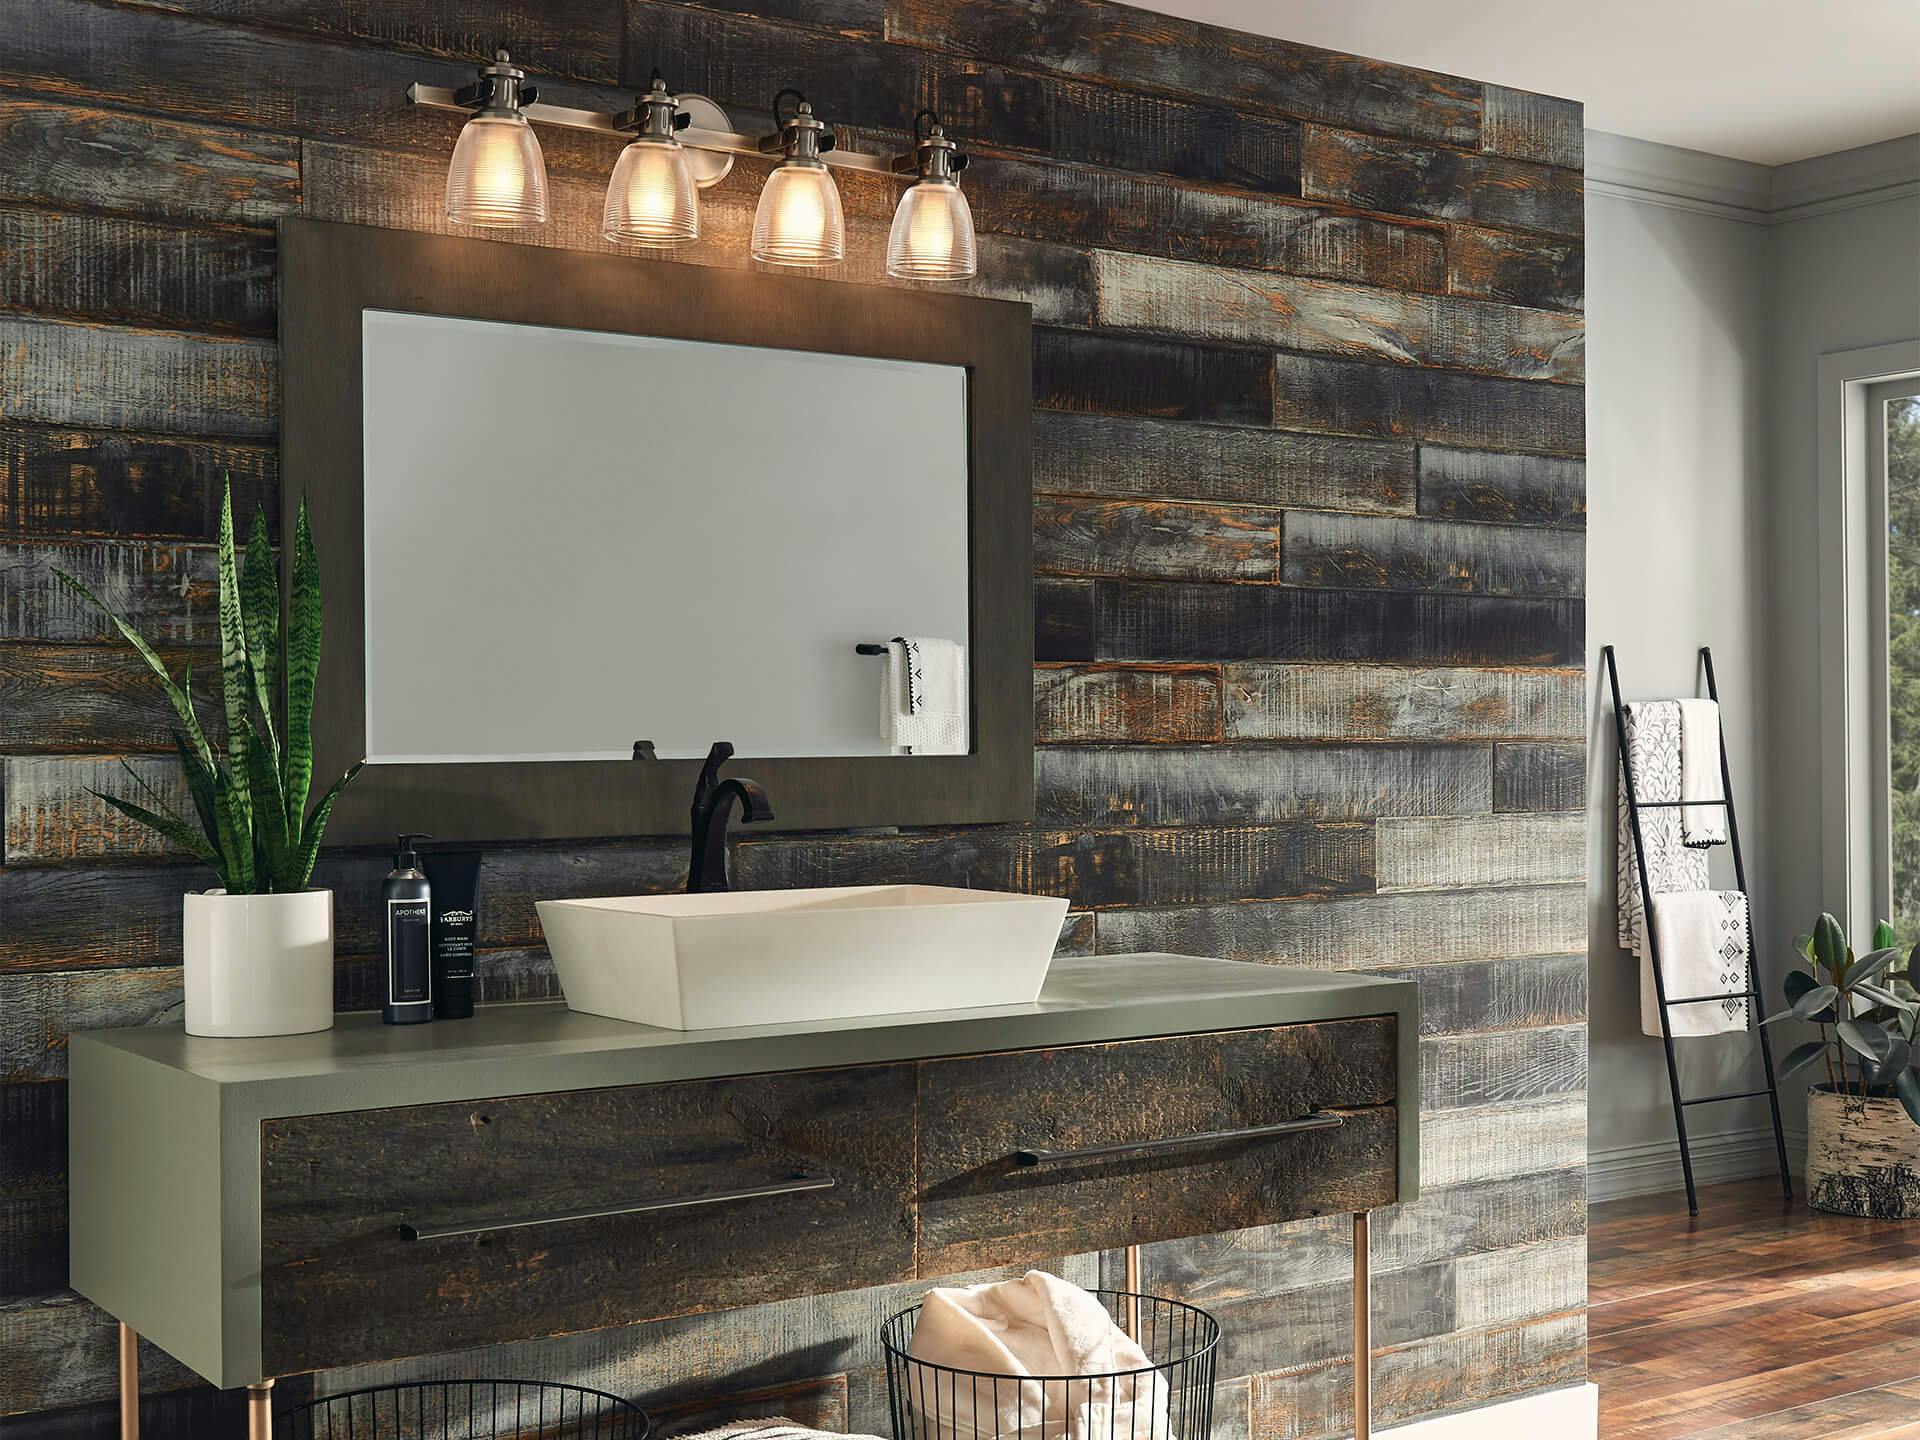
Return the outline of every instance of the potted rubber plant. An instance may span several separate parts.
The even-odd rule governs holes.
[[[102,613],[151,669],[178,722],[171,728],[191,816],[187,817],[128,765],[138,798],[93,791],[101,800],[210,869],[218,886],[184,896],[183,955],[186,1029],[190,1034],[227,1037],[295,1034],[328,1029],[333,1023],[333,894],[308,886],[334,801],[361,766],[352,766],[309,808],[313,764],[312,717],[322,634],[322,608],[318,564],[304,501],[298,516],[285,615],[265,513],[255,514],[243,563],[237,558],[230,482],[223,497],[218,546],[221,723],[211,736],[196,713],[187,666],[178,678],[137,630],[74,575],[55,569],[58,580]]]
[[[1823,1063],[1826,1079],[1809,1087],[1807,1181],[1810,1205],[1826,1212],[1881,1218],[1920,1218],[1920,1069],[1916,1069],[1916,1022],[1920,997],[1911,984],[1913,959],[1920,951],[1902,952],[1888,923],[1878,923],[1869,953],[1856,956],[1838,920],[1824,912],[1811,934],[1796,939],[1796,967],[1787,973],[1784,989],[1789,1008],[1767,1018],[1766,1024],[1792,1019],[1817,1025],[1820,1037],[1797,1046],[1781,1063],[1780,1078]]]

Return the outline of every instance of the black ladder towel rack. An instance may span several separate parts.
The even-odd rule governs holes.
[[[1685,1113],[1690,1106],[1761,1096],[1768,1096],[1781,1181],[1787,1200],[1793,1197],[1772,1053],[1766,1029],[1761,1027],[1751,900],[1746,881],[1723,724],[1720,739],[1722,799],[1717,801],[1640,801],[1632,771],[1614,646],[1603,646],[1620,760],[1620,782],[1624,788],[1642,903],[1649,960],[1656,990],[1671,1098],[1690,1215],[1699,1213]],[[1744,991],[1668,999],[1654,922],[1654,900],[1642,842],[1641,810],[1692,805],[1722,805],[1726,811],[1728,836],[1738,889],[1749,897],[1749,941]],[[1688,1098],[1682,1094],[1669,1015],[1672,1007],[1737,999],[1748,999],[1751,1030],[1757,1038],[1765,1079],[1763,1088]],[[1710,647],[1700,648],[1709,698],[1719,703]]]

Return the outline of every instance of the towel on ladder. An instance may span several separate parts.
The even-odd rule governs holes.
[[[1676,1006],[1668,1010],[1669,1032],[1676,1038],[1746,1031],[1749,1001],[1737,994],[1748,987],[1751,935],[1748,897],[1740,891],[1699,890],[1654,895],[1654,923],[1667,995],[1671,1000],[1704,995],[1731,996],[1718,1002]],[[1655,1036],[1663,1034],[1649,955],[1641,954],[1641,1018],[1644,1033]]]
[[[1626,704],[1622,716],[1637,798],[1643,807],[1650,802],[1682,800],[1680,706],[1671,700]],[[1682,808],[1642,808],[1639,817],[1649,887],[1654,894],[1683,891],[1704,891],[1710,882],[1706,851],[1683,844]],[[1617,845],[1618,937],[1620,946],[1641,957],[1645,951],[1645,917],[1623,771],[1617,783]]]
[[[1692,802],[1723,800],[1720,718],[1716,700],[1689,698],[1676,701],[1679,710],[1681,799]],[[1683,841],[1688,847],[1701,848],[1726,843],[1729,835],[1725,805],[1694,803],[1680,809]]]

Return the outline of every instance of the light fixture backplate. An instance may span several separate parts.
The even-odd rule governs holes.
[[[693,128],[724,132],[733,130],[732,122],[723,108],[709,98],[699,94],[680,94],[675,97],[678,109],[687,113]],[[734,157],[728,154],[688,147],[686,154],[696,186],[701,189],[708,189],[725,179],[733,167]]]

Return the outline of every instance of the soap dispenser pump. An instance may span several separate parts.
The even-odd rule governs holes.
[[[388,873],[383,884],[385,985],[383,1020],[390,1025],[430,1022],[434,1015],[431,987],[431,888],[420,868],[415,840],[433,838],[423,833],[402,833],[397,836],[393,868]]]

